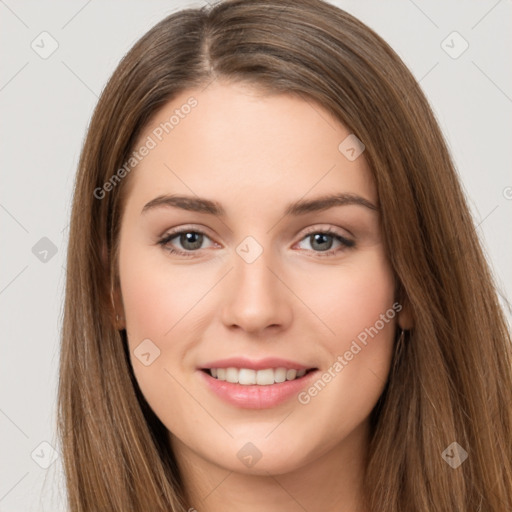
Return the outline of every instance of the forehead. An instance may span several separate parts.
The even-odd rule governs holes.
[[[246,85],[222,83],[215,81],[205,89],[191,89],[183,92],[165,105],[155,114],[135,145],[135,150],[148,147],[132,172],[128,201],[139,203],[152,199],[155,195],[176,192],[185,192],[227,201],[235,197],[255,207],[263,201],[275,200],[291,201],[310,193],[350,192],[359,194],[373,202],[377,202],[375,187],[363,153],[353,161],[342,151],[351,144],[353,135],[326,110],[309,99],[287,94],[270,94]]]

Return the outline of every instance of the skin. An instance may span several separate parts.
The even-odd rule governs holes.
[[[336,192],[357,194],[377,206],[378,196],[364,154],[350,162],[337,148],[350,132],[319,105],[291,95],[269,95],[247,86],[216,81],[204,90],[188,90],[163,107],[139,138],[139,146],[192,95],[199,103],[132,171],[121,224],[119,262],[120,283],[118,312],[127,331],[134,374],[147,401],[169,431],[169,439],[185,480],[188,504],[201,512],[283,510],[365,511],[362,502],[363,469],[368,445],[368,417],[382,392],[389,371],[397,323],[406,324],[405,310],[389,321],[347,365],[305,406],[295,397],[278,406],[261,410],[241,409],[225,402],[204,385],[197,368],[206,361],[240,355],[255,359],[271,356],[294,360],[324,372],[349,349],[353,340],[394,305],[395,295],[393,276],[381,237],[378,212],[360,205],[343,205],[294,217],[283,215],[288,203]],[[146,203],[163,194],[191,195],[218,201],[226,211],[225,218],[164,206],[140,213]],[[177,236],[164,247],[157,242],[176,227],[206,233],[200,248]],[[253,237],[264,252],[250,264],[235,251],[247,236]],[[147,338],[160,350],[160,355],[146,367],[133,352]],[[250,441],[263,456],[252,468],[244,465],[236,454]],[[332,235],[317,245],[310,235],[324,232],[327,227],[356,244],[347,249]],[[168,247],[194,254],[190,257],[169,253]],[[338,252],[324,257],[322,247]]]

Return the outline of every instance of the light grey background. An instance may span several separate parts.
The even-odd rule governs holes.
[[[185,6],[202,6],[202,2],[88,0],[84,1],[0,0],[0,37],[1,59],[0,90],[0,167],[1,171],[0,206],[2,261],[0,268],[1,343],[0,374],[0,512],[65,510],[62,471],[54,425],[60,329],[71,188],[84,135],[97,98],[122,56],[144,32],[170,13]],[[471,205],[480,235],[501,290],[503,305],[511,297],[512,283],[510,222],[512,218],[511,132],[512,95],[511,50],[512,46],[512,0],[433,1],[419,0],[369,1],[343,0],[332,2],[360,18],[389,42],[413,72],[430,100],[452,152]],[[57,50],[45,60],[31,48],[32,43],[42,51],[51,48],[49,36],[39,36],[46,30],[58,44]],[[56,254],[44,253],[47,241],[39,242],[45,236],[56,246]],[[453,58],[465,42],[452,32],[457,31],[470,46],[457,58]],[[50,463],[53,449],[57,450],[57,460],[46,469],[40,466]]]

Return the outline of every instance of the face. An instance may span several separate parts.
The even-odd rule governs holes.
[[[128,177],[129,187],[121,223],[119,260],[121,308],[127,331],[133,370],[146,400],[168,430],[171,444],[177,450],[188,450],[202,460],[233,471],[282,474],[305,465],[340,448],[368,426],[368,417],[382,392],[388,375],[399,308],[395,302],[393,275],[386,255],[379,226],[378,196],[363,152],[359,157],[349,131],[320,106],[291,95],[267,95],[246,86],[215,82],[204,90],[188,90],[160,110],[134,148],[150,147]]]

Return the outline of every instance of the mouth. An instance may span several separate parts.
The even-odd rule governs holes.
[[[308,374],[318,369],[316,368],[297,368],[299,369],[281,367],[271,368],[266,368],[257,370],[249,368],[226,367],[220,368],[201,368],[202,371],[214,379],[244,386],[249,386],[253,385],[262,386],[266,386],[283,383],[287,381],[293,381],[302,379]]]
[[[241,409],[269,409],[290,401],[312,382],[318,373],[318,368],[297,361],[271,356],[260,359],[255,359],[244,356],[233,356],[228,358],[202,362],[197,368],[203,384],[215,395],[226,403]]]

